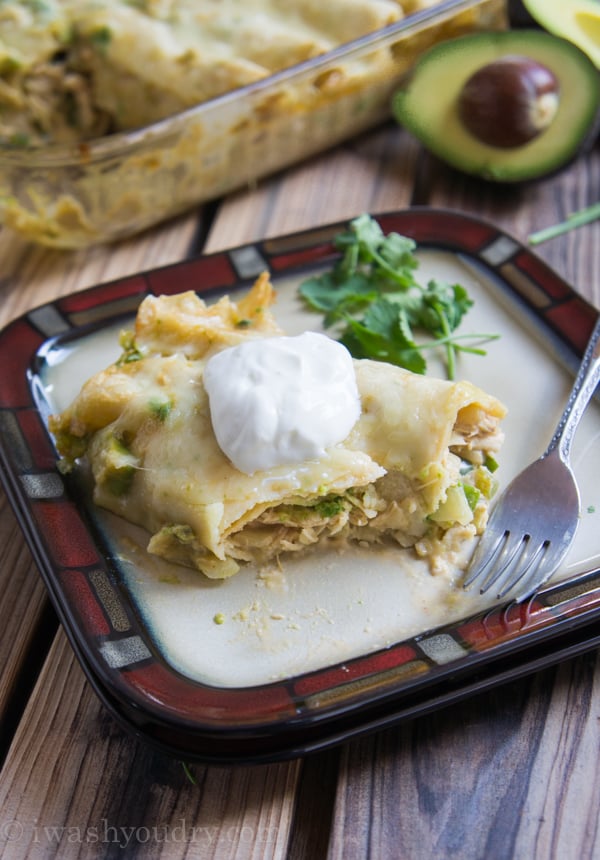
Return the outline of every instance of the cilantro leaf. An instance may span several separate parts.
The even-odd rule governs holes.
[[[459,325],[468,310],[473,304],[464,287],[457,284],[451,285],[445,282],[434,280],[430,280],[422,294],[422,307],[418,317],[418,323],[424,328],[434,334],[446,334],[447,330],[454,331]],[[445,325],[440,322],[442,315],[445,319]]]
[[[354,274],[338,286],[331,272],[307,279],[300,286],[300,293],[311,308],[322,311],[326,315],[325,322],[326,328],[344,313],[350,313],[371,303],[378,295],[377,291],[366,276],[358,274]]]
[[[393,232],[386,236],[377,221],[365,214],[357,217],[350,224],[349,230],[339,234],[334,241],[335,246],[344,252],[342,259],[334,269],[334,274],[338,283],[359,271],[367,272],[371,280],[384,285],[386,281],[407,288],[415,284],[412,272],[419,264],[413,253],[417,244],[412,240]]]
[[[418,373],[425,373],[426,364],[421,351],[414,341],[410,327],[404,311],[384,298],[379,298],[369,308],[361,321],[350,317],[346,321],[346,327],[342,333],[340,340],[355,357],[375,359],[398,365]]]
[[[334,238],[334,245],[341,255],[330,270],[322,275],[310,277],[301,283],[298,291],[310,308],[324,313],[324,327],[341,326],[340,339],[355,357],[381,360],[401,366],[418,373],[426,373],[426,362],[422,351],[433,346],[442,346],[445,351],[448,378],[454,378],[457,351],[485,354],[484,350],[467,346],[460,342],[465,338],[453,335],[473,303],[463,285],[432,279],[424,286],[416,278],[419,261],[415,254],[416,244],[412,239],[394,232],[385,235],[379,223],[368,214],[362,214],[351,221],[348,227]],[[416,344],[413,333],[414,329],[423,332],[429,339],[424,343]],[[491,335],[472,335],[480,340],[493,339]]]

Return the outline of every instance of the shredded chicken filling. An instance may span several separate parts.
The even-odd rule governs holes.
[[[245,527],[231,532],[226,541],[227,555],[240,561],[266,561],[284,552],[299,551],[325,538],[356,539],[371,543],[381,542],[386,535],[402,546],[411,546],[428,531],[429,523],[423,519],[416,500],[418,488],[399,473],[389,473],[374,484],[349,491],[341,496],[327,497],[316,502],[296,504],[281,504],[264,511]],[[464,421],[454,428],[454,443],[450,450],[455,463],[456,477],[458,482],[461,462],[475,466],[482,465],[489,454],[498,450],[502,440],[497,421],[488,419],[475,426]],[[475,489],[482,481],[468,467],[462,481]],[[479,516],[472,519],[481,527],[484,513],[480,508]],[[486,498],[491,492],[490,485],[483,494]]]

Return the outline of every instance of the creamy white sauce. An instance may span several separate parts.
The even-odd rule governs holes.
[[[344,346],[323,334],[306,332],[301,335],[255,339],[224,350],[209,358],[204,371],[204,384],[208,394],[212,425],[219,446],[236,468],[248,474],[285,464],[298,463],[323,456],[327,448],[345,440],[360,415],[361,407],[352,358]]]

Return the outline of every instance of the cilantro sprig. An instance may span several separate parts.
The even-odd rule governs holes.
[[[424,353],[427,349],[444,347],[447,378],[454,379],[456,371],[456,355],[460,351],[484,356],[486,351],[472,343],[494,339],[496,335],[478,335],[460,336],[454,333],[473,302],[463,286],[433,278],[423,285],[416,278],[419,262],[415,254],[416,243],[411,239],[394,232],[385,235],[377,221],[366,213],[351,221],[348,229],[334,237],[334,245],[342,254],[329,271],[304,280],[299,287],[300,294],[311,308],[324,314],[324,327],[338,329],[339,339],[356,358],[369,358],[389,362],[421,374],[426,373],[427,365]],[[425,333],[429,339],[421,344],[415,340],[415,332]]]

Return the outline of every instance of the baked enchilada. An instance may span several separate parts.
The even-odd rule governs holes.
[[[325,334],[323,348],[284,335],[270,309],[275,293],[265,273],[238,303],[226,297],[208,306],[193,291],[167,297],[147,297],[139,307],[134,330],[121,334],[122,355],[116,363],[91,378],[68,408],[48,422],[66,471],[82,460],[92,473],[95,503],[149,531],[148,551],[170,561],[190,566],[213,578],[231,577],[246,562],[262,563],[313,547],[351,542],[400,546],[429,560],[433,573],[462,543],[485,529],[488,502],[494,489],[495,456],[501,444],[504,406],[495,398],[467,382],[453,382],[421,376],[386,363],[340,356],[329,360]],[[229,412],[219,411],[219,396],[229,390]],[[300,377],[309,381],[295,401],[290,399]],[[271,408],[278,385],[285,408]],[[253,435],[250,431],[260,411],[261,424]],[[311,386],[320,389],[321,400],[312,399]],[[249,383],[240,395],[239,383],[245,378]]]
[[[325,3],[310,0],[101,0],[4,0],[0,5],[0,140],[19,144],[89,140],[111,132],[142,127],[324,53],[340,45],[402,19],[404,15],[402,0],[329,0]],[[336,70],[337,77],[365,76],[360,61]],[[420,0],[418,6],[432,5]]]

